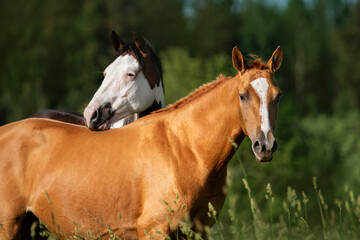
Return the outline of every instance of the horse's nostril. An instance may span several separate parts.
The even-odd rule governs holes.
[[[94,112],[92,116],[91,115],[91,120],[96,119],[98,114],[98,110],[94,111]]]
[[[261,151],[260,141],[258,140],[254,142],[253,146],[253,150],[258,153],[262,152]]]
[[[101,111],[98,109],[96,109],[91,117],[90,122],[91,125],[93,125],[99,121],[101,117]]]
[[[273,146],[271,150],[273,153],[277,150],[278,146],[276,139],[273,144]]]

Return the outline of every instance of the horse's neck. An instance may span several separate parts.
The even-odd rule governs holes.
[[[220,84],[213,89],[183,106],[178,109],[173,110],[173,115],[170,119],[171,123],[170,128],[179,135],[179,141],[182,142],[184,147],[189,147],[197,160],[202,161],[201,165],[206,167],[209,174],[214,171],[221,171],[231,157],[233,150],[229,137],[239,144],[243,140],[244,136],[241,126],[238,91],[235,82],[237,77],[231,78]]]

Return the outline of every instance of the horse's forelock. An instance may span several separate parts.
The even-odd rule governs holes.
[[[144,59],[141,53],[136,46],[135,43],[128,43],[130,44],[125,44],[117,53],[116,57],[118,57],[122,55],[131,54],[132,54],[139,63],[141,67],[144,67],[145,63],[144,64]]]
[[[257,55],[253,54],[248,54],[250,55],[247,55],[248,64],[249,68],[253,68],[261,70],[268,68],[261,58],[260,59]]]

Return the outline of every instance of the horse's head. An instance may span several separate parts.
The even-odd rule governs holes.
[[[100,87],[84,111],[84,116],[88,127],[93,130],[103,130],[108,129],[119,120],[133,113],[139,113],[145,110],[154,104],[163,105],[163,100],[162,71],[160,61],[147,41],[139,33],[135,34],[134,43],[125,44],[113,30],[111,35],[111,39],[118,56],[104,71],[104,79]]]
[[[253,63],[249,66],[246,63],[241,53],[237,47],[234,47],[232,54],[233,64],[241,76],[238,91],[239,91],[240,113],[244,133],[249,137],[252,142],[252,149],[258,161],[263,162],[272,160],[273,153],[277,150],[277,143],[274,137],[273,132],[278,110],[278,105],[281,95],[280,89],[274,79],[274,72],[280,67],[283,53],[281,47],[278,47],[266,64],[262,63],[259,59],[255,59]]]

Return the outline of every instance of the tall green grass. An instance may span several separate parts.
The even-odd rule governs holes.
[[[217,224],[213,227],[210,235],[210,239],[297,239],[322,239],[327,240],[360,239],[360,195],[355,193],[345,185],[341,199],[334,199],[328,203],[322,193],[315,176],[312,182],[315,198],[309,198],[307,193],[298,191],[290,186],[285,190],[287,191],[286,198],[276,198],[279,194],[274,194],[270,183],[267,183],[263,199],[255,199],[246,173],[237,151],[234,158],[239,162],[239,168],[243,175],[242,186],[246,191],[247,195],[240,196],[240,190],[229,195],[227,201]],[[237,204],[239,198],[248,198],[248,204],[239,210]],[[231,168],[230,171],[228,185],[234,184],[234,180],[231,175]],[[262,202],[262,209],[258,206],[257,202]],[[229,139],[237,150],[237,145]],[[309,204],[313,212],[309,213]],[[314,219],[307,217],[312,215]]]

